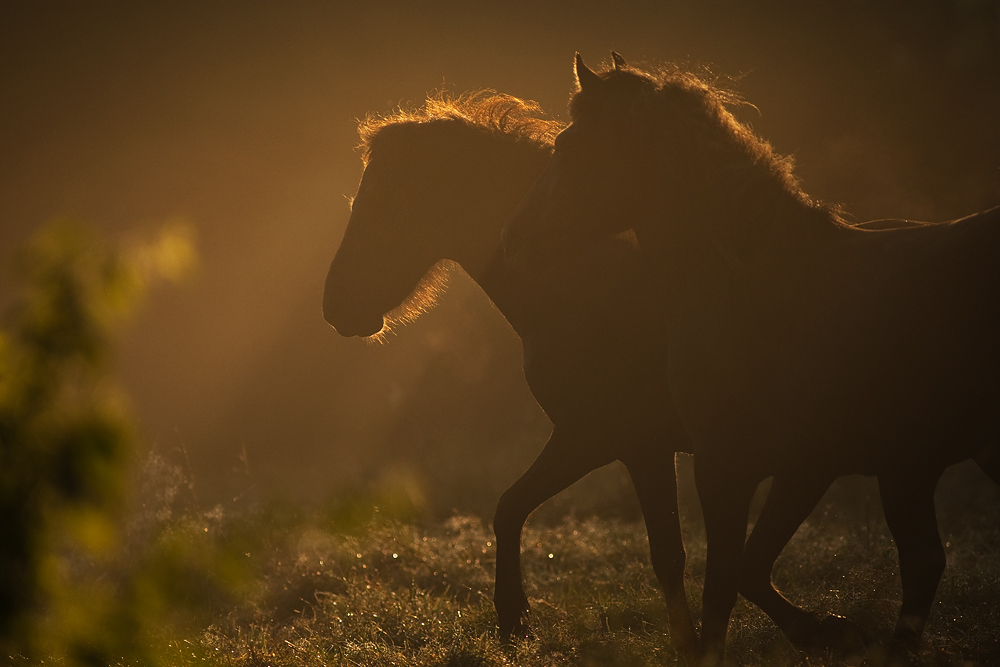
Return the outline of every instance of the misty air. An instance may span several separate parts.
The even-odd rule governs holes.
[[[580,665],[1000,665],[1000,431],[997,427],[1000,313],[1000,1],[959,2],[530,4],[283,3],[9,4],[0,9],[0,604],[0,663],[15,665],[423,666]]]

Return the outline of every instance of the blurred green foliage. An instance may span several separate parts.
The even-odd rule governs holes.
[[[124,400],[110,376],[113,332],[140,299],[149,283],[160,278],[181,279],[194,265],[195,253],[191,229],[180,222],[166,224],[155,242],[120,248],[97,238],[81,224],[65,221],[47,226],[22,249],[13,262],[21,290],[0,331],[0,535],[0,650],[10,661],[28,661],[44,655],[72,664],[98,665],[124,661],[152,662],[143,633],[153,607],[163,606],[164,595],[158,571],[179,560],[168,555],[154,559],[132,559],[123,567],[126,551],[123,536],[125,499],[129,468],[137,446]]]

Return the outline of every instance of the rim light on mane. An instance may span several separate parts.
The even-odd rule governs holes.
[[[732,172],[713,174],[722,181],[743,181],[749,171],[766,175],[794,198],[811,207],[827,211],[841,224],[839,207],[815,200],[802,190],[800,182],[794,171],[794,156],[777,153],[767,140],[760,137],[746,124],[735,117],[732,111],[739,108],[758,108],[729,87],[738,79],[719,76],[706,67],[693,71],[675,63],[664,64],[651,71],[645,71],[626,64],[619,54],[613,54],[614,68],[598,73],[589,70],[578,56],[576,66],[581,87],[571,100],[570,112],[573,119],[598,111],[604,103],[605,89],[610,85],[613,90],[629,89],[637,102],[628,113],[643,114],[648,111],[658,115],[657,124],[661,127],[672,127],[671,123],[661,124],[658,119],[667,116],[690,123],[683,130],[697,139],[700,151],[710,151],[700,159]],[[592,81],[598,82],[597,86],[587,86]]]
[[[541,117],[544,113],[536,102],[497,92],[489,88],[454,96],[444,91],[438,91],[428,96],[422,106],[416,109],[400,108],[388,115],[370,115],[359,122],[358,130],[361,142],[358,147],[361,151],[363,164],[367,166],[373,147],[377,145],[380,134],[385,130],[410,124],[447,120],[459,121],[492,133],[506,136],[513,140],[523,140],[550,147],[558,134],[565,126],[562,122]]]

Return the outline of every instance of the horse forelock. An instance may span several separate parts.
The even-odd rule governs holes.
[[[442,90],[428,96],[422,106],[414,109],[400,108],[388,115],[370,115],[359,122],[358,130],[361,141],[359,145],[363,162],[366,166],[375,145],[390,140],[398,132],[405,132],[407,127],[432,123],[451,123],[485,132],[512,142],[526,142],[542,147],[550,147],[563,126],[560,122],[546,118],[537,103],[487,89],[454,96]]]

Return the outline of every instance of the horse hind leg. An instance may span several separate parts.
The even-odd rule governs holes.
[[[726,639],[730,618],[738,595],[739,579],[739,566],[744,546],[750,501],[756,487],[752,480],[735,466],[708,458],[700,451],[695,453],[695,478],[705,520],[707,543],[706,571],[704,581],[701,638],[701,664],[705,667],[724,664]]]
[[[946,561],[938,530],[933,496],[941,471],[937,470],[914,476],[895,475],[879,477],[879,487],[887,524],[896,543],[899,558],[903,597],[900,613],[889,650],[888,664],[916,664],[920,640]]]
[[[594,470],[615,460],[615,456],[592,434],[583,435],[584,429],[571,431],[556,425],[548,442],[531,466],[500,498],[494,519],[497,555],[494,600],[501,639],[508,641],[515,635],[524,636],[528,633],[527,618],[529,606],[523,587],[520,564],[520,539],[523,526],[528,516],[541,504]]]
[[[645,449],[631,456],[625,463],[633,482],[646,525],[652,565],[665,597],[672,643],[682,656],[693,657],[697,654],[697,639],[684,587],[684,573],[686,557],[681,535],[679,519],[674,452],[664,443],[653,441]]]
[[[773,586],[772,573],[775,561],[802,523],[807,518],[834,479],[825,475],[810,475],[800,472],[794,475],[784,474],[775,475],[770,491],[752,532],[746,543],[740,569],[740,592],[769,616],[795,646],[805,649],[817,649],[841,655],[856,655],[864,651],[867,638],[861,628],[840,616],[829,615],[821,619],[817,614],[795,606]]]

